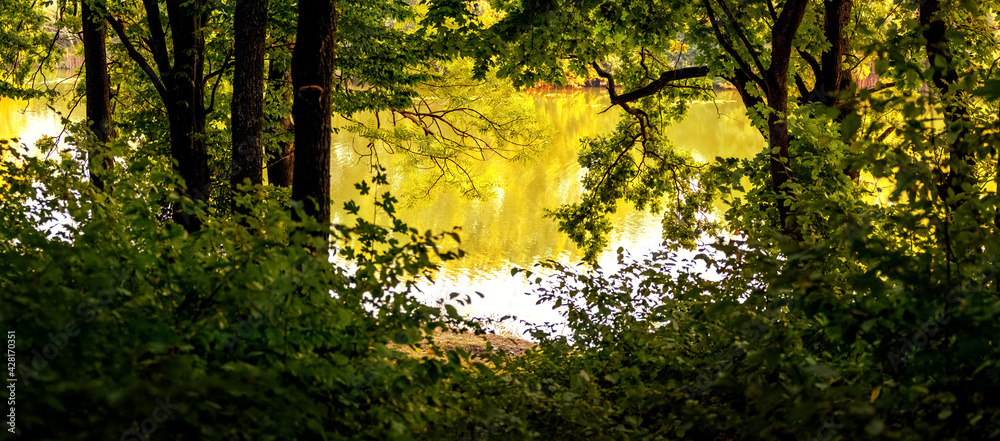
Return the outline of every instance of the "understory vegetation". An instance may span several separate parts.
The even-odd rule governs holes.
[[[62,148],[44,140],[30,152],[15,140],[0,141],[0,316],[11,350],[6,378],[17,378],[10,428],[30,440],[980,440],[1000,438],[1000,266],[999,52],[995,2],[802,0],[766,1],[376,1],[143,1],[143,5],[81,0],[79,14],[60,1],[55,25],[84,33],[87,55],[101,58],[77,87],[88,103],[86,122],[64,122],[70,135]],[[445,330],[484,333],[482,324],[462,317],[457,307],[477,301],[477,293],[459,292],[438,306],[417,302],[418,281],[432,279],[442,263],[462,258],[460,231],[428,231],[396,216],[397,197],[384,191],[392,174],[377,162],[378,150],[408,156],[410,165],[436,171],[419,189],[429,192],[440,182],[477,198],[476,178],[464,166],[474,159],[544,160],[543,131],[533,125],[515,88],[583,81],[599,79],[622,120],[610,134],[581,140],[582,198],[549,214],[586,255],[578,266],[550,260],[510,271],[563,316],[566,325],[531,324],[531,348],[467,350],[426,339]],[[665,137],[662,127],[683,118],[690,101],[711,99],[715,82],[735,88],[764,141],[753,158],[694,158]],[[47,96],[27,83],[33,69],[48,66],[45,5],[17,0],[0,10],[21,27],[0,26],[0,64],[18,67],[0,75],[0,95],[21,98]],[[368,140],[373,174],[354,188],[375,202],[382,222],[366,221],[353,201],[343,205],[350,221],[334,224],[330,212],[330,134],[342,128]],[[608,215],[625,202],[663,215],[663,247],[638,257],[621,248],[614,268],[594,264],[615,226]]]

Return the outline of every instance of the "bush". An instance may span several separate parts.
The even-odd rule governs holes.
[[[634,439],[842,440],[990,439],[1000,435],[1000,408],[990,400],[1000,382],[995,336],[1000,333],[995,245],[987,239],[992,227],[955,214],[953,240],[985,244],[957,257],[932,234],[904,236],[913,216],[935,217],[899,202],[893,214],[875,210],[830,215],[822,232],[803,242],[718,240],[687,262],[666,251],[636,262],[620,250],[617,271],[541,263],[553,276],[533,277],[537,293],[563,311],[570,333],[558,334],[540,325],[533,333],[540,343],[519,358],[496,352],[482,363],[461,350],[434,350],[417,357],[391,348],[417,343],[436,329],[461,324],[455,308],[422,305],[410,296],[417,278],[432,275],[436,262],[461,256],[437,247],[438,235],[421,234],[393,216],[391,194],[377,198],[393,224],[389,229],[360,220],[335,230],[345,264],[332,263],[324,253],[314,254],[317,223],[294,221],[281,193],[245,197],[248,214],[229,216],[200,206],[205,228],[192,235],[160,214],[163,203],[179,203],[167,166],[139,159],[107,180],[114,191],[98,193],[81,177],[77,161],[67,154],[56,160],[16,157],[2,172],[0,289],[4,292],[2,319],[17,345],[16,428],[38,440],[140,439],[381,439],[467,440]]]
[[[173,177],[161,163],[137,160],[112,178],[108,195],[95,191],[81,175],[78,162],[67,153],[51,161],[6,152],[16,157],[4,171],[3,207],[0,211],[0,288],[4,293],[2,316],[5,328],[14,332],[17,351],[17,429],[34,440],[155,439],[411,439],[437,418],[434,402],[447,386],[443,379],[459,375],[463,361],[455,351],[444,358],[410,359],[386,348],[386,342],[416,343],[426,331],[457,321],[408,297],[415,278],[430,275],[438,261],[456,256],[438,249],[435,237],[394,221],[392,231],[364,222],[340,230],[356,237],[338,235],[344,247],[354,250],[350,268],[308,251],[317,224],[295,222],[277,194],[255,202],[247,218],[231,219],[202,207],[205,227],[193,235],[161,216],[161,202],[182,203],[171,190]]]

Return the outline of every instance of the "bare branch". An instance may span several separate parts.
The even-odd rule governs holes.
[[[608,90],[612,105],[620,105],[638,100],[645,97],[654,95],[668,86],[672,82],[687,79],[704,77],[708,75],[709,71],[707,66],[688,67],[664,72],[657,79],[642,87],[633,91],[620,95],[616,92],[613,76],[608,72],[603,70],[598,63],[594,62],[592,66],[599,76],[606,79],[608,83],[607,90]]]
[[[205,75],[204,80],[206,82],[210,79],[215,76],[220,75],[225,72],[228,68],[233,66],[235,63],[233,59],[231,53],[227,53],[222,65],[218,69],[211,72]]]
[[[811,54],[802,50],[796,46],[796,51],[800,56],[810,67],[813,71],[816,78],[820,78],[822,71],[820,64],[816,58]]]

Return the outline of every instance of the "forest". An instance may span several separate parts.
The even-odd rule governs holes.
[[[997,0],[249,0],[4,0],[0,5],[0,98],[81,109],[76,118],[61,114],[62,138],[43,137],[31,145],[16,135],[0,140],[0,323],[6,339],[4,439],[47,440],[983,440],[1000,438],[1000,319],[1000,27]],[[553,160],[549,140],[563,123],[541,124],[529,110],[524,91],[585,87],[600,91],[602,106],[588,108],[588,118],[615,116],[614,127],[576,143],[579,195],[568,203],[538,208],[580,255],[572,262],[549,256],[503,269],[562,319],[561,324],[520,322],[530,347],[516,352],[485,339],[499,328],[462,312],[484,296],[470,287],[430,303],[420,294],[446,264],[468,258],[463,246],[488,231],[428,228],[403,214],[422,195],[448,189],[467,203],[503,197],[503,189],[477,164],[499,160],[517,168]],[[744,157],[695,155],[668,129],[726,93],[734,96],[755,138]],[[655,215],[656,249],[643,253],[614,245],[622,209]],[[335,136],[358,138],[349,159],[368,167],[363,181],[346,183],[335,174]],[[482,342],[481,351],[439,342],[442,329]],[[82,60],[68,81],[53,72],[69,58]],[[403,195],[394,193],[405,170],[420,170]],[[356,200],[333,198],[345,186]]]

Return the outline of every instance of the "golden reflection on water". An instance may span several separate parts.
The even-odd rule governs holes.
[[[61,112],[64,116],[70,113],[66,101],[60,100],[50,104],[43,100],[14,100],[6,98],[0,98],[0,140],[18,139],[17,144],[26,146],[30,154],[39,154],[34,148],[35,142],[44,137],[57,137],[62,133],[61,116],[54,111]],[[67,92],[72,88],[72,84],[68,82],[55,88],[62,92]],[[82,106],[79,111],[77,116],[82,115]],[[5,156],[2,160],[6,161],[9,157]]]
[[[550,258],[572,262],[583,256],[578,249],[558,228],[554,220],[544,217],[545,211],[577,200],[582,192],[579,182],[581,170],[576,158],[581,138],[609,133],[617,123],[620,113],[617,109],[602,113],[609,101],[603,89],[573,89],[531,93],[539,122],[551,131],[550,143],[529,161],[511,162],[496,158],[474,165],[474,175],[490,175],[500,183],[494,196],[475,200],[462,196],[457,189],[438,186],[426,196],[399,207],[398,216],[420,230],[443,231],[459,225],[462,229],[462,248],[468,253],[463,261],[448,263],[448,272],[474,277],[508,272],[512,265],[529,266],[537,260]],[[716,102],[692,103],[688,119],[665,129],[675,145],[703,159],[725,156],[748,157],[763,146],[762,136],[748,124],[741,105],[732,94],[722,93]],[[335,221],[348,222],[348,215],[342,209],[344,201],[354,199],[362,208],[360,215],[369,220],[375,215],[371,197],[359,198],[353,184],[370,176],[367,161],[359,162],[353,150],[367,143],[342,132],[335,139],[333,190]],[[615,225],[611,250],[621,246],[638,251],[656,246],[660,241],[660,216],[636,211],[625,203],[612,218]],[[402,200],[416,192],[406,185],[412,174],[397,156],[381,155],[381,163],[389,171],[391,191]]]
[[[480,291],[488,294],[487,300],[475,302],[473,310],[516,314],[530,318],[534,300],[521,295],[527,288],[523,279],[510,277],[511,265],[528,267],[540,259],[554,259],[569,263],[579,260],[581,253],[544,213],[579,198],[581,169],[577,162],[580,138],[605,134],[613,129],[621,112],[617,109],[606,110],[609,101],[603,89],[568,89],[530,92],[529,96],[536,110],[539,121],[550,132],[549,142],[531,160],[512,162],[496,158],[473,164],[471,173],[496,183],[491,196],[476,200],[465,197],[454,187],[438,185],[424,197],[417,198],[426,188],[416,183],[425,183],[427,171],[417,170],[400,156],[381,154],[379,158],[389,173],[391,190],[398,199],[409,202],[399,205],[398,216],[419,230],[446,231],[455,226],[461,227],[462,247],[468,254],[464,259],[448,263],[437,276],[438,284],[423,287],[430,298],[441,297],[454,290],[465,292]],[[675,146],[705,160],[721,156],[748,157],[763,147],[762,136],[750,126],[735,93],[722,92],[715,102],[691,103],[687,119],[664,129]],[[386,218],[375,214],[371,196],[360,197],[352,184],[371,178],[369,162],[360,160],[355,149],[363,150],[367,143],[343,131],[334,137],[332,189],[335,222],[350,222],[342,204],[353,199],[361,206],[360,216],[385,222]],[[57,136],[61,129],[59,117],[42,103],[26,103],[3,99],[0,103],[0,139],[18,136],[29,146],[42,135]],[[659,245],[661,235],[660,216],[636,211],[625,203],[613,217],[615,227],[608,253],[599,260],[606,265],[614,261],[614,250],[621,245],[636,255]]]

